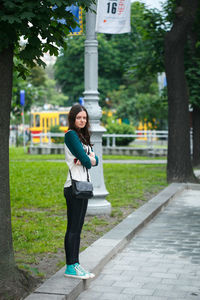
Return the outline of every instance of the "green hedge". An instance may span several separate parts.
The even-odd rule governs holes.
[[[110,123],[107,125],[106,126],[106,130],[107,130],[106,134],[135,134],[135,130],[133,126],[124,123],[120,124],[115,122],[114,123]],[[120,138],[116,138],[116,146],[127,146],[130,142],[134,141],[135,138],[128,137],[126,138],[122,138],[118,137]],[[103,145],[106,145],[106,138],[103,138]]]

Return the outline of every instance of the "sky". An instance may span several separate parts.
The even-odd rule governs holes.
[[[164,0],[160,1],[161,0],[140,0],[140,2],[142,2],[146,4],[149,8],[154,8],[161,9],[161,7],[160,3],[163,2],[164,2]],[[131,0],[131,2],[133,2],[136,0]]]

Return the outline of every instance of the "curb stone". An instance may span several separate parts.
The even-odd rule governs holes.
[[[127,245],[131,238],[141,229],[169,203],[169,201],[186,189],[200,189],[200,184],[178,183],[172,183],[156,196],[132,213],[116,226],[99,239],[92,244],[80,254],[80,260],[84,267],[97,275],[98,275],[107,262]],[[65,266],[40,286],[24,300],[73,300],[77,298],[79,294],[87,288],[92,280],[93,279],[85,280],[66,278],[63,275],[65,270]]]

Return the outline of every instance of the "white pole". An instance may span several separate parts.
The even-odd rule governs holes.
[[[86,30],[85,53],[85,81],[84,102],[89,114],[92,134],[92,143],[94,143],[94,151],[99,158],[99,165],[91,170],[91,176],[94,187],[94,196],[89,202],[87,213],[89,215],[100,215],[105,214],[109,215],[111,212],[111,205],[105,198],[108,194],[104,182],[103,170],[102,157],[102,135],[106,130],[100,124],[100,120],[102,113],[101,109],[98,103],[99,99],[98,84],[98,42],[96,36],[95,30],[96,20],[96,14],[89,10],[86,14]],[[92,5],[91,9],[96,10],[96,5]]]

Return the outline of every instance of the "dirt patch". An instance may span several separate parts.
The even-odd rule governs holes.
[[[65,263],[65,256],[64,249],[58,249],[57,253],[48,253],[43,257],[39,259],[39,263],[37,264],[32,264],[30,265],[31,269],[36,269],[38,274],[41,278],[41,282],[45,281],[58,271]]]

